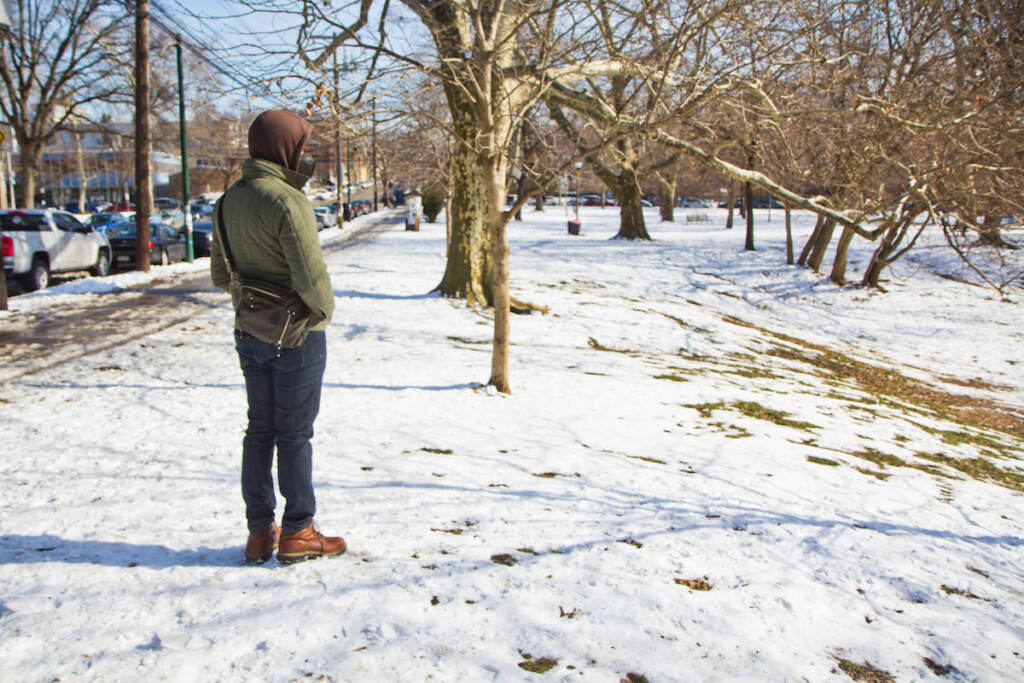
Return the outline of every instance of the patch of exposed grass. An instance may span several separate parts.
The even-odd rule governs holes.
[[[866,661],[860,665],[840,657],[835,657],[838,667],[851,678],[856,681],[863,681],[867,683],[895,683],[895,679],[888,672],[878,669]]]
[[[663,380],[667,380],[681,383],[690,381],[689,379],[682,377],[678,375],[670,374],[662,374],[653,376],[654,379]]]
[[[512,566],[518,563],[518,560],[513,556],[506,553],[495,554],[490,557],[490,560],[495,563],[507,566]]]
[[[887,454],[872,448],[867,448],[863,450],[851,452],[850,455],[873,462],[883,468],[887,466],[898,467],[907,467],[908,463],[897,456]]]
[[[804,431],[808,431],[812,429],[820,429],[820,427],[811,423],[800,421],[790,419],[790,413],[765,407],[758,403],[747,401],[732,402],[731,406],[746,416],[771,422],[778,425],[792,428]]]
[[[725,407],[725,402],[715,402],[717,403],[687,404],[683,405],[683,407],[693,409],[698,411],[703,418],[711,418],[714,410],[717,410]]]
[[[855,470],[859,472],[868,476],[872,476],[880,481],[885,481],[891,476],[890,473],[875,471],[877,470],[870,470],[866,468],[854,467]]]
[[[459,528],[448,529],[436,528],[431,528],[430,531],[435,532],[452,534],[453,535],[461,535],[464,530]]]
[[[756,325],[730,315],[721,316],[723,320],[731,324],[738,326],[756,330],[759,329]]]
[[[704,334],[710,334],[709,330],[692,325],[678,317],[660,311],[635,309],[639,312],[649,312],[656,313],[674,322],[681,327],[688,330],[692,330]]]
[[[956,668],[951,665],[944,665],[936,663],[935,661],[925,656],[923,659],[924,664],[938,676],[945,676],[958,671]]]
[[[714,425],[719,427],[722,432],[731,432],[724,434],[725,438],[736,439],[754,436],[748,431],[742,427],[734,425],[724,425],[724,423],[714,423]]]
[[[472,345],[487,345],[492,343],[492,341],[487,339],[479,340],[475,340],[462,337],[454,336],[448,336],[447,339],[454,342],[463,344]]]
[[[627,673],[625,680],[629,683],[649,683],[649,681],[645,675],[636,673]]]
[[[808,461],[816,464],[830,466],[840,466],[841,463],[837,461],[829,459],[817,457],[818,456],[807,456]]]
[[[854,384],[870,394],[898,400],[894,407],[906,411],[910,404],[938,416],[963,425],[996,430],[1019,439],[1024,432],[1024,415],[991,400],[948,392],[906,376],[896,370],[873,365],[852,358],[836,351],[797,340],[766,330],[761,330],[775,337],[811,350],[815,353],[798,348],[779,346],[768,350],[765,354],[812,365],[818,374],[834,381]]]
[[[674,581],[677,585],[681,585],[696,591],[709,591],[713,589],[713,584],[708,582],[708,577],[705,577],[699,578],[691,578],[689,579],[675,578]]]
[[[524,660],[518,664],[519,667],[532,673],[543,674],[548,672],[558,664],[558,660],[545,657],[534,659],[527,654],[523,654]]]
[[[955,458],[939,453],[916,453],[917,457],[947,466],[964,474],[978,481],[988,481],[1012,490],[1024,492],[1024,474],[1000,468],[984,457],[970,458]]]
[[[627,455],[628,458],[648,462],[650,463],[663,465],[667,464],[666,461],[660,460],[655,458],[643,456],[639,456]]]
[[[986,449],[997,457],[1014,457],[1012,452],[1001,442],[976,432],[967,430],[951,431],[935,430],[944,443],[955,446],[964,445],[974,445],[982,449]]]
[[[764,368],[756,366],[745,367],[733,366],[733,369],[725,370],[723,374],[741,377],[747,379],[780,379],[778,375]]]
[[[962,379],[947,375],[938,376],[943,382],[969,388],[979,389],[991,391],[1012,391],[1013,387],[1007,385],[995,384],[976,378]]]
[[[629,355],[639,355],[638,351],[630,349],[626,349],[604,346],[594,338],[590,337],[588,340],[588,346],[592,349],[605,352],[611,352]]]
[[[453,454],[453,450],[440,448],[423,447],[419,449],[422,453],[423,452],[434,454],[443,454],[447,455],[449,454]]]
[[[982,598],[969,590],[965,590],[944,584],[940,586],[941,590],[948,595],[953,595],[990,602],[992,600]]]

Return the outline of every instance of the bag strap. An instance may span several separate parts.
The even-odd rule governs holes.
[[[222,253],[229,275],[233,281],[236,279],[236,267],[227,236],[226,228],[224,222],[223,209],[226,193],[218,200],[217,209],[217,219],[218,231],[223,247]]]

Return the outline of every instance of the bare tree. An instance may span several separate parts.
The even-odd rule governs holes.
[[[0,77],[5,95],[0,98],[0,114],[13,131],[21,152],[21,205],[33,207],[43,147],[73,116],[86,117],[91,104],[125,100],[123,81],[115,76],[124,71],[128,53],[123,31],[126,25],[126,14],[123,6],[104,0],[13,0],[12,4],[12,38],[4,41],[0,55]]]

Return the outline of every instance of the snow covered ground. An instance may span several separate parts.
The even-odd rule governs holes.
[[[337,302],[314,454],[319,526],[348,540],[348,555],[289,566],[243,566],[244,518],[237,480],[245,401],[226,299],[177,326],[6,381],[0,389],[4,493],[0,514],[0,679],[14,681],[255,680],[416,681],[543,680],[768,681],[895,680],[1024,681],[1024,352],[1020,289],[1004,301],[992,290],[948,278],[963,274],[935,234],[886,276],[886,294],[830,285],[820,275],[784,265],[782,211],[758,212],[757,252],[742,251],[743,230],[724,231],[719,210],[680,210],[673,225],[649,215],[652,244],[616,241],[617,211],[583,208],[583,235],[566,235],[564,208],[551,208],[511,227],[513,295],[550,310],[512,319],[511,396],[489,391],[489,315],[429,294],[444,269],[444,225],[426,223],[418,234],[396,228],[367,243],[327,254]],[[14,298],[0,327],[50,307],[75,307],[148,277],[129,273]],[[812,229],[813,217],[795,213],[797,249]],[[852,278],[871,252],[860,240],[852,253]],[[172,268],[183,275],[207,267],[205,259]]]

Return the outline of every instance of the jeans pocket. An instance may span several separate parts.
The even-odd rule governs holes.
[[[288,372],[294,372],[304,367],[307,363],[307,345],[305,344],[298,347],[287,349],[281,348],[280,353],[274,361],[274,365],[277,370]]]

